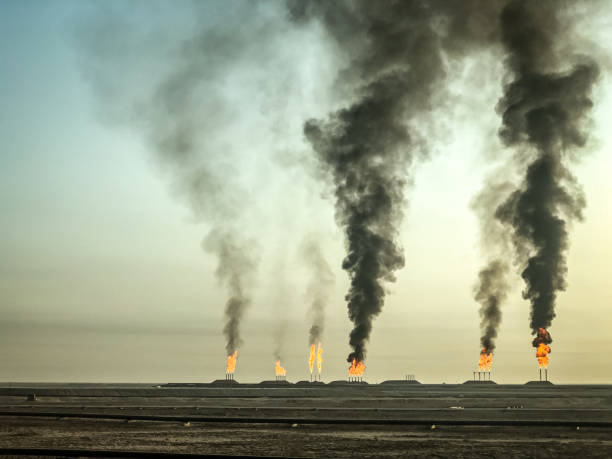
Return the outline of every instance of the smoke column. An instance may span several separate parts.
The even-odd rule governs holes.
[[[435,105],[434,96],[438,96],[445,76],[442,49],[445,44],[454,52],[472,35],[482,33],[481,26],[488,21],[467,24],[465,12],[480,3],[478,20],[496,8],[497,2],[449,2],[397,1],[383,2],[365,1],[294,1],[289,4],[293,20],[317,17],[351,62],[339,75],[344,87],[354,86],[354,100],[346,107],[329,114],[326,120],[308,120],[304,127],[305,136],[314,149],[320,167],[331,178],[334,187],[336,216],[345,233],[346,256],[341,266],[349,275],[350,285],[346,298],[349,318],[353,323],[349,341],[352,350],[347,361],[364,360],[373,320],[382,310],[385,297],[385,282],[394,282],[396,271],[405,265],[405,257],[398,241],[399,228],[405,204],[404,189],[411,180],[409,170],[417,154],[426,148],[426,141],[411,123],[422,121]]]
[[[522,183],[496,211],[497,218],[512,229],[512,237],[518,260],[523,260],[521,274],[526,286],[523,295],[531,304],[530,326],[534,334],[550,326],[555,315],[554,311],[557,294],[566,288],[566,254],[568,246],[568,221],[581,219],[585,201],[581,190],[568,167],[568,160],[578,155],[585,142],[582,122],[593,104],[589,96],[599,73],[598,67],[590,58],[578,57],[571,69],[566,70],[567,62],[562,61],[556,47],[562,41],[564,30],[560,24],[559,13],[569,3],[545,0],[535,2],[511,1],[503,10],[500,17],[502,44],[506,53],[506,67],[512,79],[505,87],[497,108],[502,117],[500,136],[505,145],[515,147],[520,159],[528,164]],[[547,345],[552,341],[548,333],[543,334]],[[540,343],[536,336],[534,347]]]
[[[509,267],[501,260],[495,259],[488,263],[488,265],[479,272],[479,282],[478,286],[475,290],[475,299],[481,306],[479,311],[481,319],[481,337],[480,339],[481,349],[488,354],[493,352],[495,348],[495,339],[497,338],[498,330],[502,318],[501,303],[506,299],[508,286],[507,288],[506,275]]]
[[[225,233],[213,230],[209,234],[203,243],[205,250],[216,255],[218,260],[216,275],[219,281],[227,287],[229,297],[224,307],[225,321],[223,331],[226,341],[226,351],[228,356],[233,354],[242,344],[239,325],[246,308],[250,303],[250,298],[245,292],[245,283],[256,267],[256,258],[249,247],[241,246],[235,241],[235,237],[231,232]]]
[[[225,323],[223,329],[226,342],[227,355],[233,354],[242,343],[240,336],[240,322],[250,301],[246,288],[257,264],[253,243],[244,238],[244,231],[238,228],[239,217],[243,209],[244,192],[234,179],[236,165],[223,163],[223,151],[214,151],[215,147],[219,148],[213,141],[209,145],[203,134],[218,127],[206,119],[203,124],[194,101],[200,97],[206,77],[206,68],[208,45],[204,36],[186,46],[173,71],[162,81],[148,105],[149,115],[148,120],[152,125],[150,136],[154,148],[164,163],[173,169],[176,178],[175,185],[180,193],[186,197],[196,217],[212,225],[202,245],[205,250],[217,257],[216,277],[226,288],[229,295],[224,307]]]
[[[514,187],[508,182],[497,182],[491,178],[474,200],[471,207],[478,215],[481,226],[480,233],[481,245],[488,259],[487,265],[479,271],[478,280],[474,288],[474,298],[480,305],[479,314],[481,319],[480,326],[481,332],[480,343],[481,353],[490,354],[495,350],[498,330],[502,320],[502,314],[501,307],[508,295],[509,283],[507,278],[510,267],[509,261],[512,257],[510,229],[495,217],[495,211]]]
[[[331,269],[324,256],[320,246],[313,238],[307,238],[301,246],[301,257],[305,262],[311,273],[311,277],[307,287],[306,295],[310,304],[309,314],[312,320],[312,324],[309,333],[309,345],[315,345],[320,343],[322,334],[324,329],[325,313],[325,308],[329,301],[335,278]]]
[[[170,178],[173,193],[187,202],[195,219],[207,224],[207,235],[202,243],[203,249],[217,258],[216,277],[227,290],[223,331],[229,356],[241,345],[240,322],[250,301],[249,287],[258,263],[257,246],[246,236],[245,213],[252,205],[242,179],[241,166],[245,161],[248,151],[241,150],[236,133],[244,123],[237,112],[235,98],[246,97],[235,84],[230,94],[224,85],[238,74],[250,74],[255,62],[259,65],[278,35],[277,26],[258,10],[235,4],[218,25],[208,17],[227,11],[210,4],[195,4],[188,12],[193,24],[180,29],[164,18],[159,23],[152,19],[153,14],[147,6],[136,3],[132,5],[119,4],[101,8],[92,19],[86,18],[80,22],[75,40],[83,73],[97,94],[103,113],[110,113],[110,122],[121,125],[126,124],[143,136],[162,169]]]

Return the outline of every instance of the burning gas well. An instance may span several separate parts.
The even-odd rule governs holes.
[[[235,352],[233,354],[228,356],[227,358],[226,371],[225,379],[228,380],[233,380],[234,378],[234,374],[236,366],[237,358],[237,351],[233,351]]]
[[[542,368],[546,369],[548,368],[549,360],[548,354],[551,353],[551,348],[549,345],[552,341],[550,334],[546,329],[542,328],[538,328],[537,335],[533,340],[532,344],[536,349],[536,356],[538,363],[539,368],[542,369]]]
[[[493,356],[492,352],[483,347],[480,353],[478,365],[478,380],[481,381],[491,380],[491,374],[492,360]],[[476,372],[474,372],[474,380],[476,380]],[[488,378],[486,377],[488,373]]]
[[[285,381],[286,379],[286,371],[281,365],[281,364],[280,360],[277,360],[275,364],[275,377],[276,381]]]
[[[311,383],[313,380],[314,375],[314,381],[321,381],[322,361],[322,347],[320,343],[317,345],[319,346],[311,345],[310,350],[308,364],[309,362],[309,369],[311,376]],[[314,374],[314,368],[316,362],[317,374]]]
[[[349,374],[348,380],[351,382],[362,382],[362,377],[366,368],[365,364],[361,361],[358,361],[354,358],[351,365],[348,370]]]
[[[532,344],[536,349],[536,357],[538,362],[539,372],[539,380],[542,381],[542,371],[544,368],[544,381],[548,381],[548,373],[549,355],[551,352],[551,347],[548,345],[553,342],[550,334],[545,328],[538,328],[537,334],[532,343]]]

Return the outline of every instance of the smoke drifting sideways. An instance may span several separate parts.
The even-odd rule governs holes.
[[[341,267],[349,274],[350,285],[346,298],[349,318],[354,323],[349,340],[352,351],[347,358],[348,362],[364,360],[374,318],[381,312],[385,298],[385,282],[394,282],[396,271],[405,266],[405,257],[398,238],[405,202],[404,190],[411,181],[410,169],[419,154],[427,157],[427,141],[413,125],[424,120],[441,98],[445,73],[443,46],[450,53],[461,53],[474,42],[483,42],[490,33],[490,19],[498,9],[498,2],[434,2],[411,1],[378,2],[364,1],[293,1],[288,3],[292,19],[299,22],[314,18],[321,22],[330,36],[348,58],[349,64],[338,76],[344,89],[348,86],[353,87],[353,98],[347,106],[329,114],[326,120],[311,119],[304,124],[304,135],[312,146],[321,169],[333,182],[337,222],[344,228],[347,254]],[[477,15],[469,15],[470,10],[477,11]]]
[[[586,200],[570,169],[571,160],[578,157],[586,141],[584,123],[586,115],[593,105],[590,95],[599,75],[598,65],[589,57],[579,56],[568,62],[566,49],[558,51],[560,45],[567,45],[561,23],[561,14],[571,18],[571,2],[543,1],[510,1],[500,15],[502,45],[506,55],[505,65],[512,79],[505,87],[497,108],[502,117],[502,125],[499,135],[506,146],[515,147],[516,155],[527,167],[522,183],[496,210],[496,217],[511,229],[514,248],[520,263],[521,276],[526,285],[523,295],[531,304],[530,326],[533,334],[550,326],[554,317],[557,293],[566,289],[568,234],[568,222],[581,219]],[[550,344],[551,334],[542,334]]]
[[[335,280],[335,277],[326,259],[320,246],[314,237],[310,236],[305,239],[300,248],[300,257],[304,262],[309,271],[311,276],[307,286],[306,295],[307,300],[310,304],[308,314],[312,322],[309,332],[309,338],[308,342],[309,346],[316,345],[322,341],[322,335],[324,330],[325,316],[325,310],[330,299]]]
[[[112,124],[129,127],[142,136],[164,173],[170,177],[172,191],[187,203],[195,219],[206,224],[208,234],[202,242],[202,248],[217,258],[216,276],[228,291],[224,310],[225,322],[223,329],[227,354],[231,355],[241,346],[240,323],[251,300],[249,292],[258,263],[258,248],[249,235],[248,216],[255,206],[244,179],[251,149],[245,147],[243,127],[260,121],[257,115],[242,106],[245,100],[256,110],[270,88],[261,83],[262,75],[252,73],[262,61],[274,63],[277,42],[281,40],[280,24],[286,21],[283,8],[261,10],[237,3],[222,9],[223,3],[191,4],[189,8],[168,11],[169,17],[160,17],[160,9],[150,8],[147,2],[127,5],[119,4],[96,10],[91,18],[83,18],[77,29],[75,42],[82,71],[95,93],[104,119]],[[277,100],[266,100],[272,106]],[[185,27],[176,27],[176,20]]]

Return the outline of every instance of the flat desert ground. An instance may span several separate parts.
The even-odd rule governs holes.
[[[270,383],[233,385],[55,384],[0,383],[0,452],[4,457],[60,455],[50,450],[63,450],[62,456],[78,455],[67,450],[88,450],[100,455],[129,457],[130,453],[159,453],[269,457],[374,457],[537,458],[581,457],[612,458],[612,385],[579,385],[415,384],[398,382],[374,385],[340,383],[327,385]]]

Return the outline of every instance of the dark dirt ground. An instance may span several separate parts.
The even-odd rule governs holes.
[[[343,387],[316,390],[278,388],[164,390],[152,391],[134,388],[121,391],[98,389],[94,392],[88,389],[26,388],[18,391],[0,388],[0,441],[0,448],[86,449],[157,452],[294,457],[378,457],[499,458],[612,458],[612,386],[571,386],[529,389],[521,386],[467,387],[461,385],[446,387],[424,385],[417,387]],[[491,421],[565,421],[566,426],[512,426],[440,425],[435,422],[456,420],[484,423]],[[349,425],[342,422],[355,419],[383,421],[390,420],[428,420],[428,425]],[[129,420],[131,416],[152,415],[183,417],[192,422]],[[129,419],[116,420],[61,417],[80,413],[122,415]],[[194,418],[207,416],[243,418],[245,422],[195,422]],[[339,420],[332,424],[308,424],[306,419]],[[579,424],[592,421],[603,422],[605,427],[589,427]],[[18,415],[37,412],[57,414],[45,417]],[[36,400],[27,400],[27,393],[38,391]],[[260,422],[280,418],[288,420],[281,423]]]
[[[177,422],[121,421],[6,417],[0,420],[0,447],[99,449],[196,453],[203,454],[248,455],[302,457],[377,457],[394,456],[398,457],[511,458],[546,458],[577,457],[612,458],[612,430],[597,428],[549,428],[542,430],[524,427],[502,427],[438,426],[434,429],[424,426],[377,426],[315,425],[239,424],[220,424],[192,423],[189,427]]]

